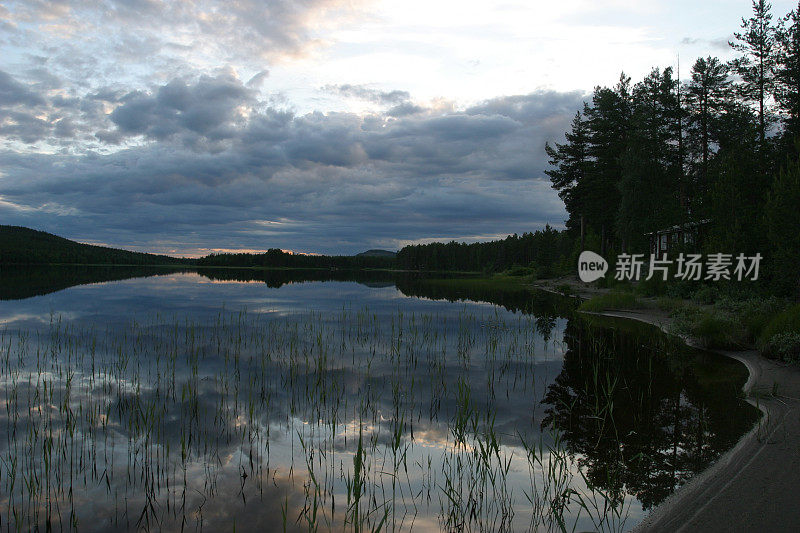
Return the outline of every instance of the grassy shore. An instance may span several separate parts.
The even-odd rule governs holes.
[[[506,290],[537,289],[581,299],[580,311],[599,313],[610,311],[651,310],[666,314],[670,319],[670,333],[695,339],[705,348],[729,350],[757,350],[767,357],[787,363],[800,365],[800,304],[788,299],[761,295],[754,291],[738,290],[706,284],[690,285],[641,283],[583,283],[573,276],[541,280],[527,272],[508,272],[474,278],[435,280],[442,285],[485,290]]]
[[[770,296],[742,293],[725,293],[703,285],[693,293],[685,297],[669,296],[647,296],[638,286],[628,285],[617,288],[600,289],[581,303],[579,309],[583,311],[596,312],[615,310],[653,309],[667,312],[672,320],[669,331],[674,334],[695,338],[706,348],[733,350],[757,349],[767,357],[794,364],[800,364],[800,305],[789,300]]]

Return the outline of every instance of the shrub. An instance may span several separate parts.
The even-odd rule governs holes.
[[[535,268],[520,266],[515,266],[506,271],[507,275],[516,277],[527,276],[533,275],[537,273]]]
[[[704,313],[694,326],[694,334],[702,343],[705,347],[709,348],[732,349],[739,348],[744,344],[743,339],[737,337],[735,332],[740,331],[732,319],[721,314],[717,313]]]
[[[754,343],[760,337],[767,324],[787,306],[785,300],[772,296],[767,298],[739,298],[723,297],[718,300],[716,307],[729,313],[735,317],[740,326],[746,333],[748,342]]]
[[[678,299],[689,299],[696,289],[695,288],[696,282],[681,280],[671,280],[666,287],[666,296]]]
[[[563,283],[564,284],[560,284],[555,287],[556,291],[563,295],[568,296],[573,294],[573,288],[569,284]]]
[[[800,363],[800,333],[793,332],[777,333],[769,338],[761,347],[762,351],[765,356],[791,363],[797,364]]]
[[[697,303],[705,305],[709,305],[715,303],[715,302],[719,296],[719,290],[715,287],[711,285],[702,285],[692,294],[691,299]]]
[[[664,296],[667,292],[667,287],[668,283],[662,278],[660,274],[656,274],[651,279],[647,280],[645,275],[643,278],[637,285],[637,291],[644,296],[648,297],[659,296]]]
[[[534,268],[535,274],[536,279],[551,279],[557,276],[557,272],[552,266],[542,265]]]
[[[670,331],[675,334],[690,336],[698,340],[705,348],[732,349],[741,348],[745,343],[742,331],[733,318],[723,313],[716,311],[709,311],[690,307],[679,308],[672,313],[673,321],[670,327]]]
[[[783,333],[800,333],[800,304],[795,304],[778,314],[763,327],[761,334],[762,342],[766,342],[774,336]]]
[[[701,309],[691,306],[686,306],[675,309],[671,314],[672,320],[668,330],[675,335],[685,336],[689,336],[693,335],[694,324],[698,321],[702,313]]]

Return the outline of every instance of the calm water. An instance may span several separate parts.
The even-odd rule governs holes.
[[[542,293],[491,290],[468,280],[434,280],[384,274],[363,278],[347,272],[285,272],[219,271],[173,273],[112,269],[8,269],[0,272],[0,404],[0,526],[9,530],[53,527],[95,531],[126,529],[287,530],[443,530],[627,530],[680,485],[734,444],[757,420],[757,412],[737,397],[747,373],[739,363],[672,344],[652,328],[616,321],[584,321],[573,316],[570,302]]]

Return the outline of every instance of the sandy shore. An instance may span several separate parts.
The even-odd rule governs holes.
[[[655,509],[634,531],[643,532],[765,532],[800,531],[800,369],[787,366],[763,357],[755,351],[715,351],[736,359],[748,366],[750,376],[744,388],[747,400],[765,413],[758,425],[708,469],[677,490],[673,495]],[[609,311],[602,315],[633,319],[656,325],[665,331],[671,321],[666,313],[650,310]],[[685,339],[688,344],[696,344],[690,339]]]

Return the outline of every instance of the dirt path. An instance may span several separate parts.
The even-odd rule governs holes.
[[[760,356],[756,351],[714,351],[739,360],[747,366],[750,376],[744,388],[748,401],[765,413],[758,425],[740,440],[736,446],[720,458],[708,469],[691,480],[655,509],[634,531],[647,532],[765,532],[800,531],[800,369],[784,365]],[[606,312],[602,315],[633,319],[656,325],[665,331],[671,320],[666,314],[647,310]],[[685,339],[688,344],[694,344],[691,339]]]

